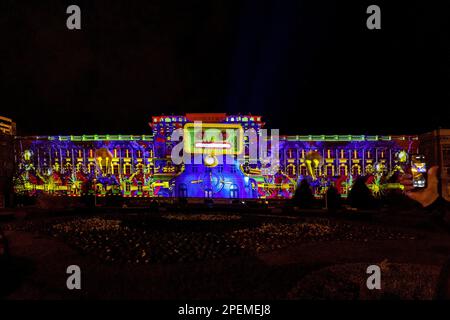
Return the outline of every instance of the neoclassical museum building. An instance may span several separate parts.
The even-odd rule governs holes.
[[[271,130],[266,130],[261,116],[251,115],[216,113],[193,114],[152,116],[148,134],[138,135],[97,135],[93,134],[60,136],[15,136],[15,123],[9,119],[0,117],[0,163],[3,167],[0,171],[3,204],[10,185],[11,193],[33,195],[42,194],[77,197],[88,194],[106,197],[112,195],[127,197],[157,197],[255,199],[290,198],[301,180],[307,179],[318,197],[333,183],[344,197],[357,177],[364,176],[366,183],[377,196],[387,190],[402,188],[397,182],[397,176],[406,166],[410,153],[424,153],[429,162],[441,165],[443,195],[449,197],[448,177],[450,173],[450,130],[441,129],[433,132],[415,135],[288,135],[279,135],[277,148],[272,149]],[[181,144],[183,148],[181,154],[186,161],[173,161],[174,149]],[[182,133],[181,138],[173,139],[175,130]],[[261,153],[260,146],[265,144],[269,147]],[[259,146],[257,152],[251,152],[254,144]],[[195,127],[201,121],[201,128]],[[270,152],[276,152],[277,158]]]

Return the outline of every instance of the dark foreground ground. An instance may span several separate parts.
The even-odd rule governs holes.
[[[241,210],[237,212],[199,211],[194,209],[173,211],[160,208],[151,211],[130,208],[96,211],[71,211],[45,212],[33,210],[16,210],[11,220],[0,222],[0,226],[9,240],[11,257],[10,261],[1,265],[0,296],[4,299],[326,299],[432,299],[440,269],[450,253],[450,236],[429,223],[424,213],[410,208],[382,210],[375,212],[354,212],[332,216],[321,210],[309,212],[270,210]],[[382,290],[370,291],[366,289],[366,267],[373,263],[382,267]],[[82,290],[68,290],[66,286],[66,268],[70,265],[79,265],[82,273]]]

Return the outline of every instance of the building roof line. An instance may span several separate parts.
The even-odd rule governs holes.
[[[151,140],[155,137],[151,134],[147,135],[129,135],[113,134],[115,135],[105,134],[99,135],[93,134],[95,135],[53,135],[43,136],[39,135],[37,136],[16,136],[15,139],[19,139],[28,140],[26,139],[35,140],[63,141],[109,141],[107,140],[114,141],[143,141]]]

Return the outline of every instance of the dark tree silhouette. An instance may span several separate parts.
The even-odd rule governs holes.
[[[333,185],[328,188],[328,189],[326,193],[326,198],[327,208],[329,212],[334,212],[340,208],[341,206],[341,197],[337,189],[337,188]]]
[[[294,200],[294,204],[301,208],[311,208],[314,199],[312,191],[308,182],[305,178],[299,184],[296,189],[293,199]]]
[[[375,200],[370,190],[365,183],[365,177],[358,177],[354,183],[348,197],[350,204],[353,208],[364,209],[369,209],[375,207]]]

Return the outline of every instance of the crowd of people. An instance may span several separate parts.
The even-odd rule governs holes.
[[[442,197],[439,192],[439,168],[435,166],[429,169],[427,179],[427,184],[425,188],[414,188],[412,175],[407,173],[400,176],[399,181],[403,186],[403,191],[405,196],[413,200],[421,205],[423,212],[431,220],[433,224],[446,232],[450,232],[449,202]],[[352,208],[363,209],[373,209],[377,207],[378,203],[365,183],[364,177],[359,177],[354,183],[348,197],[348,203]],[[306,180],[302,180],[297,189],[293,198],[294,204],[300,208],[311,208],[313,205],[314,197],[311,188]],[[450,259],[442,267],[435,298],[439,299],[450,299]],[[331,212],[337,211],[341,206],[342,201],[339,192],[334,186],[330,186],[325,196],[325,202],[327,209]]]
[[[439,180],[438,177],[438,167],[432,167],[428,173],[428,182],[426,188],[414,188],[411,174],[404,174],[398,177],[399,181],[403,186],[403,193],[409,198],[421,204],[428,211],[433,211],[432,217],[445,219],[447,203],[439,194],[438,189]],[[362,209],[375,209],[379,207],[381,200],[375,198],[366,183],[366,177],[362,176],[355,180],[349,193],[348,192],[347,203],[351,208]],[[300,208],[305,209],[313,207],[315,200],[311,186],[307,180],[303,178],[298,186],[293,197],[294,205]],[[332,184],[327,190],[324,197],[325,207],[330,210],[336,210],[341,208],[343,201],[338,189]]]

